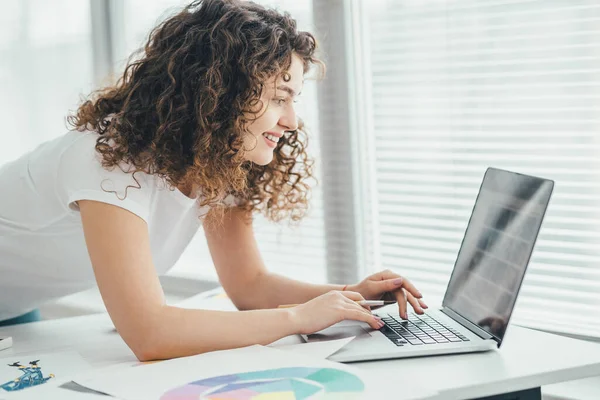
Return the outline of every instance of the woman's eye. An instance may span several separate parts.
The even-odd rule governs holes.
[[[279,99],[274,99],[278,105],[281,105],[286,103],[287,101],[287,99],[283,98],[277,98]]]

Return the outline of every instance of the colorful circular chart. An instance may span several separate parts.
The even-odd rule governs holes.
[[[170,390],[161,396],[161,400],[266,400],[343,399],[361,398],[365,388],[362,380],[355,375],[340,369],[326,368],[291,367],[265,370],[213,377],[192,382],[180,387]]]

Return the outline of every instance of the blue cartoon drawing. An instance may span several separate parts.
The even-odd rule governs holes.
[[[7,366],[18,368],[22,375],[11,381],[5,383],[0,386],[4,391],[16,391],[42,384],[48,381],[49,379],[54,378],[54,374],[50,374],[45,378],[38,363],[40,360],[30,361],[28,366],[21,365],[18,361]]]

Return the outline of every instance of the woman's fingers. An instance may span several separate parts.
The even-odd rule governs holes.
[[[364,311],[358,310],[355,308],[347,308],[344,315],[344,319],[347,319],[361,321],[368,323],[373,329],[380,329],[384,324],[380,317],[369,313],[365,313]]]
[[[414,310],[417,314],[422,314],[424,313],[423,309],[420,304],[420,303],[412,294],[408,293],[407,294],[407,299],[409,303],[410,303]]]
[[[400,316],[404,319],[408,319],[407,306],[409,303],[417,314],[424,314],[423,310],[429,308],[421,298],[421,294],[407,278],[393,278],[402,280],[402,287],[397,289],[392,292],[385,292],[394,296],[398,304]],[[355,308],[365,312],[370,315],[371,313],[371,308],[358,305],[356,302],[365,299],[359,292],[345,291],[338,291],[337,293],[348,303],[352,303]]]
[[[388,269],[384,270],[383,270],[371,275],[369,278],[373,280],[383,280],[400,277],[399,276],[399,275],[395,273]]]
[[[363,296],[360,293],[351,291],[339,291],[336,293],[338,293],[348,299],[354,301],[360,301],[365,300]]]
[[[366,299],[358,292],[347,291],[343,291],[339,293],[342,294],[347,300],[352,302],[356,304],[357,301],[362,301]],[[370,312],[372,307],[368,306],[359,306],[369,311]]]
[[[407,295],[405,290],[401,289],[393,293],[396,295],[396,299],[398,303],[400,316],[405,319],[407,319],[408,318],[407,313]]]
[[[361,300],[354,300],[344,296],[343,299],[345,303],[352,307],[363,311],[371,315],[371,311],[369,306],[362,306],[356,302]],[[363,301],[364,299],[359,293],[359,295]]]
[[[350,319],[362,321],[366,322],[374,329],[379,329],[384,325],[380,317],[372,314],[370,310],[358,304],[354,299],[361,300],[364,298],[359,293],[355,293],[361,298],[359,299],[354,295],[348,296],[344,296],[344,303],[346,312],[350,313],[343,318]]]
[[[391,292],[397,290],[402,287],[404,280],[402,277],[398,276],[398,277],[388,279],[380,281],[374,282],[378,285],[377,288],[380,292]]]
[[[421,297],[422,299],[422,295],[411,282],[407,279],[403,277],[402,280],[402,287],[416,298],[420,299]]]
[[[385,285],[392,289],[397,285],[400,286],[405,289],[415,297],[421,299],[422,295],[410,281],[405,277],[403,277],[396,273],[389,270],[384,270],[372,275],[372,280],[387,281]],[[398,284],[398,279],[402,279],[399,285]]]

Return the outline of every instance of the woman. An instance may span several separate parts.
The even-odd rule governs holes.
[[[255,344],[266,344],[290,334],[315,332],[345,319],[364,321],[377,330],[383,323],[355,300],[393,297],[398,300],[401,315],[406,316],[407,300],[419,314],[426,307],[412,283],[389,271],[379,272],[354,285],[316,285],[303,283],[266,272],[252,232],[251,215],[259,210],[275,222],[287,216],[300,220],[307,203],[311,165],[305,150],[306,141],[294,109],[294,99],[302,90],[304,75],[312,64],[321,65],[314,55],[316,44],[312,34],[297,31],[294,19],[252,3],[235,0],[196,1],[154,29],[139,59],[128,64],[121,80],[116,85],[97,92],[68,119],[74,129],[0,169],[0,182],[5,191],[0,206],[0,319],[6,324],[32,319],[31,312],[43,302],[98,285],[104,302],[118,332],[139,360],[163,359]],[[158,277],[172,267],[202,223],[221,284],[240,312],[179,309],[166,305]],[[301,303],[293,308],[276,308],[287,303]]]

